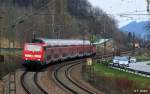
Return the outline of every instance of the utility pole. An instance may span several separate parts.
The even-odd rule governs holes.
[[[104,54],[106,54],[106,41],[105,43],[106,34],[105,36],[106,30],[106,23],[105,19],[106,20],[104,15],[104,28],[103,26],[104,30],[103,32],[104,36]]]
[[[52,32],[53,32],[52,36],[56,35],[55,34],[55,5],[52,12]],[[55,3],[55,0],[52,1]],[[57,39],[57,36],[56,37]],[[54,38],[55,38],[55,37],[54,36]]]
[[[52,17],[52,30],[54,34],[55,31],[55,10],[53,10]]]
[[[2,46],[1,48],[2,43],[1,45],[2,35],[1,37],[2,31],[2,25],[1,27],[2,23],[1,24],[2,21],[1,20],[2,18],[0,14],[0,58],[1,56],[1,50]]]
[[[146,0],[147,4],[147,12],[149,12],[150,11],[150,7],[149,3],[150,5],[150,0]]]
[[[132,45],[133,43],[132,54],[134,57],[135,49],[135,33],[133,32]]]
[[[12,63],[14,63],[15,62],[15,35],[17,34],[15,33],[16,24],[13,24],[11,25],[11,30],[10,30],[12,35],[12,38],[11,38],[12,40],[10,41],[10,46],[12,47],[10,49],[12,49],[12,54],[11,55],[12,56]],[[15,10],[15,5],[16,3],[14,2],[13,6],[12,6],[12,13]],[[13,14],[11,18],[14,19],[15,17]],[[12,30],[12,31],[11,30]]]
[[[1,44],[1,39],[2,41],[1,32],[1,27],[0,29],[0,58],[1,56],[1,47],[2,49]]]
[[[1,42],[2,38],[1,34],[2,36],[2,31],[1,24],[3,23],[0,23],[0,62],[3,61],[4,61],[4,57],[2,55],[1,50],[2,46],[1,48],[2,43]],[[1,15],[0,17],[0,20],[2,19]],[[2,21],[0,21],[0,22],[1,22]]]

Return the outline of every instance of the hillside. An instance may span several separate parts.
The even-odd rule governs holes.
[[[115,20],[100,9],[98,8],[93,7],[87,0],[54,0],[4,0],[0,0],[1,21],[0,30],[2,31],[2,35],[1,40],[6,40],[2,45],[3,47],[7,47],[11,45],[15,42],[15,46],[22,47],[22,46],[24,42],[30,42],[33,37],[33,35],[37,37],[55,38],[84,39],[93,40],[93,38],[101,38],[99,37],[106,38],[114,38],[113,35],[119,33],[118,31],[119,31]],[[121,41],[120,37],[115,39],[120,39]],[[122,33],[120,33],[121,37]]]
[[[119,28],[128,24],[132,21],[138,21],[149,20],[149,16],[146,10],[147,8],[146,0],[104,0],[106,1],[100,0],[89,0],[92,4],[92,5],[100,7],[102,9],[107,12],[107,14],[113,15],[116,20],[117,20]],[[145,15],[138,15],[139,14],[147,14]],[[126,15],[126,14],[130,14],[131,15]],[[137,14],[137,15],[133,15],[136,14]]]
[[[142,21],[140,22],[135,21],[131,22],[128,24],[120,28],[123,32],[132,32],[133,33],[134,32],[137,37],[144,38],[144,36],[146,36],[150,33],[146,26],[148,25],[149,21]]]

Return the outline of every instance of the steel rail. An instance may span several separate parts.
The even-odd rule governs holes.
[[[21,79],[19,80],[21,80],[21,84],[23,88],[27,94],[33,94],[27,87],[25,84],[25,76],[26,76],[28,72],[26,71],[21,75]],[[42,93],[43,91],[43,94],[49,94],[38,84],[37,80],[37,76],[39,72],[36,72],[34,75],[34,76],[33,80],[35,84]]]
[[[44,94],[48,94],[38,83],[37,76],[38,78],[38,72],[36,72],[34,76],[34,82],[36,85]]]
[[[62,66],[58,68],[57,68],[54,73],[54,76],[55,80],[68,90],[74,94],[78,94],[76,91],[70,88],[59,80],[58,75],[57,77],[58,72],[62,67]]]
[[[96,94],[94,92],[87,89],[80,85],[72,79],[71,79],[69,71],[75,66],[80,64],[82,63],[77,63],[75,64],[71,64],[73,65],[69,66],[65,72],[65,74],[68,80],[74,84],[78,87],[85,91],[89,94]]]
[[[71,80],[69,76],[69,72],[68,74],[69,69],[74,66],[79,64],[81,63],[77,63],[75,64],[72,63],[74,62],[79,62],[82,60],[79,61],[74,61],[71,63],[67,64],[67,65],[65,64],[59,67],[55,70],[53,76],[54,74],[54,79],[61,85],[71,92],[71,93],[75,94],[79,94],[79,93],[65,84],[59,79],[58,74],[59,70],[63,68],[64,67],[69,66],[71,64],[74,64],[72,65],[71,65],[68,70],[68,67],[65,71],[65,75],[68,81],[70,82],[77,87],[85,92],[87,92],[87,94],[96,94],[91,91],[86,89],[79,85],[80,84],[75,83],[75,81]]]
[[[21,84],[23,88],[27,94],[33,94],[26,88],[24,79],[26,74],[27,74],[27,71],[25,71],[21,76],[21,80],[20,78]]]
[[[15,72],[11,72],[9,75],[9,94],[11,94],[11,92],[15,92],[13,93],[16,94],[16,79]],[[11,88],[11,86],[13,83],[14,88]],[[11,79],[11,76],[13,76],[13,79]],[[12,82],[12,80],[13,80],[13,81]]]

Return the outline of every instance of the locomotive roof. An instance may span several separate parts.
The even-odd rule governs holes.
[[[44,43],[51,46],[62,46],[75,45],[90,45],[90,41],[86,40],[70,39],[51,39],[41,38],[37,38],[34,40],[41,41],[43,43]]]

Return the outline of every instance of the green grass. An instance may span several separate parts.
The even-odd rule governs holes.
[[[138,85],[138,86],[143,87],[148,86],[146,85],[150,85],[150,78],[148,78],[140,76],[133,74],[132,74],[125,72],[121,71],[111,68],[108,67],[98,63],[96,63],[94,67],[97,74],[100,75],[108,77],[118,78],[116,77],[123,78],[129,78],[127,79],[135,81]]]

